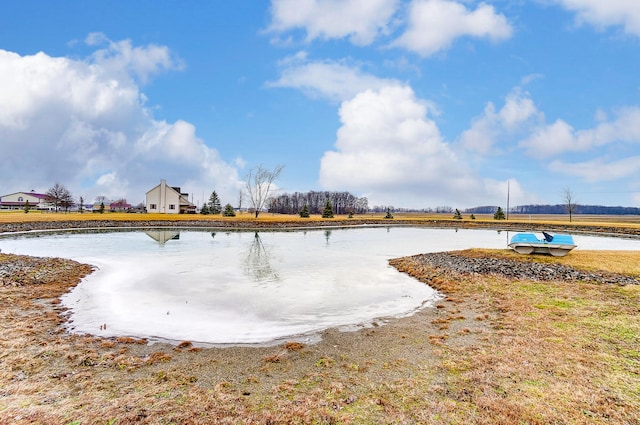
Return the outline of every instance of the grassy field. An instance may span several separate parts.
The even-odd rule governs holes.
[[[513,224],[546,224],[568,226],[582,226],[586,225],[636,228],[640,230],[640,216],[611,216],[589,215],[574,215],[570,223],[568,215],[525,215],[511,214],[508,220],[495,221],[492,215],[475,214],[476,219],[472,220],[468,214],[463,214],[463,220],[453,220],[453,214],[445,214],[395,213],[393,219],[389,220],[384,219],[385,213],[372,213],[355,215],[351,220],[345,215],[338,215],[330,219],[324,219],[319,215],[313,215],[309,218],[301,218],[297,215],[290,215],[266,213],[261,213],[257,219],[249,212],[238,213],[235,217],[224,217],[220,215],[181,214],[150,214],[108,213],[104,214],[90,213],[57,213],[34,211],[27,213],[19,211],[0,210],[0,223],[30,222],[49,221],[89,221],[93,220],[112,221],[191,221],[196,220],[221,222],[295,222],[304,223],[323,222],[374,221],[385,220],[386,222],[403,221],[419,223],[424,222],[442,221],[456,223],[491,223],[497,225],[508,223]]]
[[[599,285],[591,283],[541,282],[526,280],[511,280],[498,276],[469,276],[426,278],[434,272],[422,269],[408,258],[397,263],[399,268],[433,285],[448,295],[454,303],[464,304],[469,299],[480,300],[490,314],[497,314],[490,344],[479,344],[468,351],[450,350],[451,357],[446,360],[447,367],[453,371],[446,391],[454,391],[455,412],[448,418],[454,423],[537,423],[590,424],[597,423],[640,424],[640,309],[640,286]],[[574,252],[563,259],[542,256],[526,257],[507,251],[476,250],[468,254],[475,256],[504,257],[569,265],[579,269],[609,271],[640,277],[640,252],[606,252],[588,251]]]
[[[393,266],[438,289],[445,297],[434,306],[407,318],[380,321],[379,325],[349,333],[328,330],[317,345],[285,344],[274,347],[197,348],[186,342],[178,347],[165,344],[145,345],[130,338],[110,339],[68,335],[63,329],[64,317],[55,300],[90,269],[64,261],[42,260],[18,278],[22,284],[0,284],[0,424],[212,424],[597,424],[640,424],[640,285],[603,285],[592,282],[538,281],[483,274],[466,275],[430,268],[409,257],[392,261]],[[509,250],[468,250],[459,255],[485,259],[502,258],[564,265],[582,270],[622,274],[640,278],[640,252],[573,251],[565,257],[521,256]],[[1,221],[97,219],[93,214],[47,214],[0,213]],[[614,218],[609,221],[578,221],[574,222],[634,229],[639,225],[632,217]],[[143,214],[106,214],[104,219],[153,221],[154,216]],[[300,218],[262,214],[260,222],[307,221]],[[0,254],[0,265],[34,262],[27,258]],[[449,220],[448,215],[410,216],[401,219],[414,221]],[[541,223],[568,224],[568,217],[543,217]],[[172,220],[204,218],[200,216],[174,216]],[[248,215],[229,220],[255,220]]]

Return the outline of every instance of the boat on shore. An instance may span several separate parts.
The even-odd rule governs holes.
[[[540,238],[533,233],[518,233],[513,236],[508,246],[512,249],[521,254],[548,254],[559,257],[567,255],[570,251],[576,247],[572,235],[560,234],[552,235],[542,231],[543,238]]]

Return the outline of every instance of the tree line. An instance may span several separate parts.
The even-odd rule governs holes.
[[[577,204],[572,206],[572,213],[576,214],[597,215],[640,215],[640,208],[636,207],[609,206],[595,205],[583,205]],[[509,208],[509,213],[520,214],[567,214],[567,204],[543,205],[533,205],[522,205]],[[485,214],[494,214],[499,207],[497,206],[478,206],[480,207],[469,208],[465,210],[466,213]]]
[[[366,197],[357,197],[348,192],[314,191],[310,191],[305,193],[298,192],[281,194],[270,199],[268,211],[273,213],[288,214],[298,214],[306,207],[310,214],[322,214],[328,201],[332,208],[333,214],[362,214],[369,211],[368,200]]]

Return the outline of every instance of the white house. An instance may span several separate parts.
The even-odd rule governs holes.
[[[162,179],[159,185],[150,190],[146,194],[146,208],[148,213],[166,213],[170,214],[191,213],[195,213],[196,208],[195,205],[188,201],[188,194],[180,192],[180,187],[171,187],[166,184],[166,180]]]
[[[23,209],[28,200],[30,208],[37,209],[46,209],[50,207],[49,203],[47,201],[47,195],[36,193],[32,190],[31,192],[17,192],[0,197],[0,209]]]

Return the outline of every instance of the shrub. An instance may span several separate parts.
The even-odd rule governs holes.
[[[236,214],[234,209],[232,205],[230,204],[226,204],[223,212],[223,216],[228,217],[235,217]]]
[[[327,199],[322,215],[322,218],[332,218],[334,217],[333,213],[333,209],[331,203],[329,199]]]

